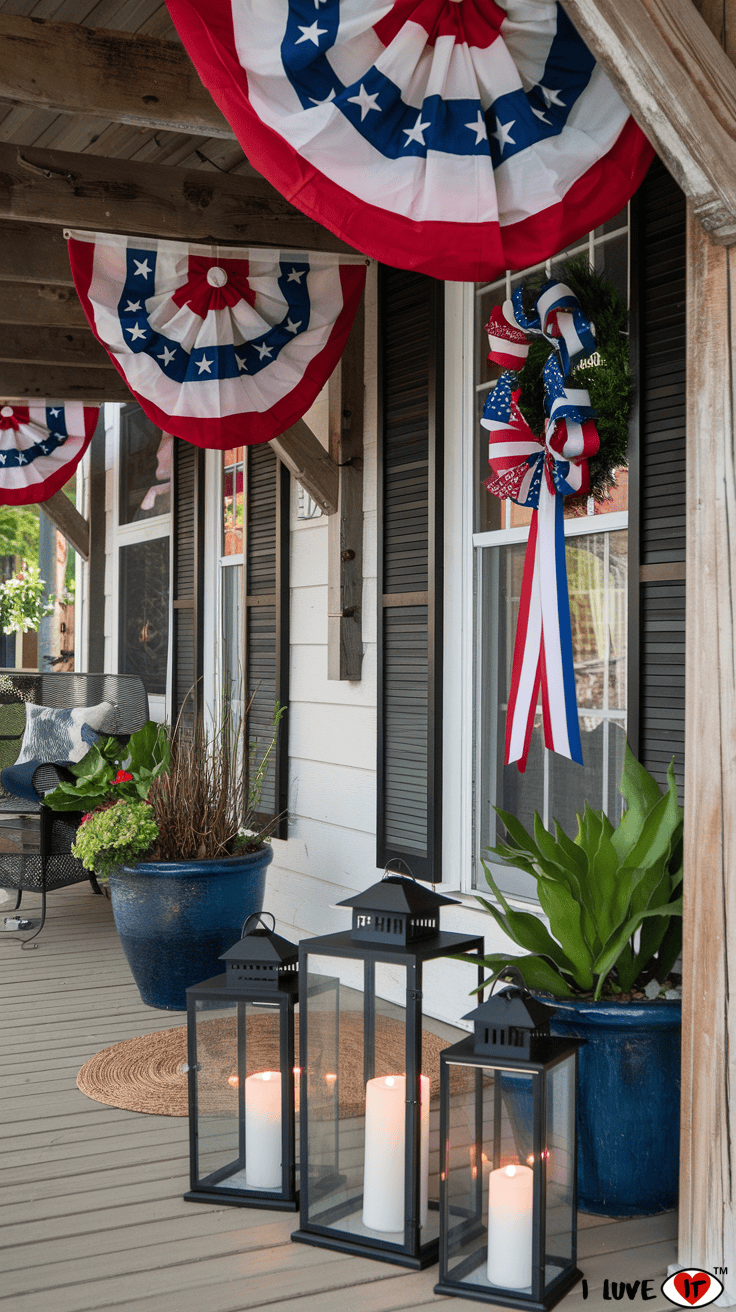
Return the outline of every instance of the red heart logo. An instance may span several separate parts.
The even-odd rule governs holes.
[[[674,1276],[673,1281],[676,1290],[689,1304],[694,1305],[700,1302],[706,1296],[711,1284],[711,1277],[706,1273],[701,1271],[691,1272],[680,1271]]]

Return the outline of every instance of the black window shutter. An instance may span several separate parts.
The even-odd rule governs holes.
[[[172,598],[173,606],[172,629],[172,723],[191,729],[202,709],[203,619],[204,489],[204,451],[174,437],[172,475]]]
[[[273,735],[273,716],[275,703],[288,707],[289,633],[289,533],[290,475],[268,443],[245,448],[245,631],[244,640],[246,701],[253,699],[248,719],[248,742],[255,750],[254,764],[258,764]],[[273,833],[280,838],[287,838],[288,758],[288,709],[282,718],[275,752],[271,757],[263,782],[258,822],[263,823],[277,815],[282,817]]]
[[[379,311],[378,702],[378,762],[377,865],[400,856],[420,880],[441,880],[442,567],[443,336],[444,285],[425,276],[382,267],[379,284]]]
[[[685,715],[685,561],[686,557],[685,382],[685,196],[660,161],[655,161],[635,200],[632,233],[632,321],[634,358],[638,365],[638,415],[635,420],[630,466],[629,742],[643,764],[663,784],[673,755],[680,796],[683,788]]]

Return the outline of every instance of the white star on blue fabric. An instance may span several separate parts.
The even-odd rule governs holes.
[[[406,148],[410,142],[414,141],[421,145],[425,145],[423,132],[430,126],[430,121],[423,122],[421,119],[421,112],[420,112],[414,125],[412,128],[402,130],[407,136],[407,142],[403,144]]]
[[[326,34],[329,29],[319,29],[317,20],[310,26],[303,27],[299,24],[299,29],[302,34],[302,36],[296,40],[295,44],[299,44],[306,41],[310,41],[319,47],[319,38],[322,34]]]
[[[367,93],[363,83],[361,83],[358,95],[348,98],[348,103],[354,103],[360,106],[361,110],[361,121],[362,123],[366,116],[372,109],[382,113],[381,107],[376,103],[378,99],[378,93],[371,94]]]
[[[146,336],[146,332],[141,326],[136,324],[131,328],[125,328],[131,335],[131,340],[136,341]]]
[[[547,109],[554,105],[565,108],[564,102],[560,97],[560,90],[551,89],[539,84],[539,88],[542,93]]]
[[[60,408],[56,408],[49,411],[50,415],[54,417],[58,416],[60,412]]]
[[[296,333],[300,327],[302,320],[295,323],[289,318],[288,318],[285,326],[286,330],[292,333]]]
[[[24,452],[19,452],[18,457],[18,464],[22,464],[25,463],[25,457],[23,453]]]
[[[0,453],[0,463],[5,464],[6,460],[6,454],[4,453]]]
[[[512,120],[505,124],[501,123],[498,117],[496,117],[496,129],[492,135],[497,139],[502,154],[506,144],[516,144],[514,139],[510,134],[510,129],[514,126],[515,120]]]
[[[136,267],[134,276],[141,276],[147,279],[152,271],[148,264],[148,260],[145,258],[143,262],[139,261],[134,258],[133,261]]]
[[[479,108],[477,115],[477,120],[473,123],[468,123],[464,125],[467,129],[476,132],[476,139],[475,144],[478,145],[483,139],[487,139],[487,132],[484,118]]]
[[[40,449],[41,451],[44,455],[48,453],[47,448],[45,443],[41,444],[40,445]]]
[[[336,90],[333,88],[328,95],[322,100],[310,98],[310,102],[316,106],[327,104],[334,100],[336,96]]]
[[[128,301],[125,307],[125,313],[135,313],[141,310],[141,301]]]
[[[538,110],[532,107],[532,113],[539,119],[547,125],[551,125],[551,120],[548,119],[543,111]]]
[[[202,359],[196,363],[199,370],[200,375],[204,372],[210,373],[213,361],[206,360],[206,357],[202,357]]]
[[[258,350],[261,361],[266,357],[270,357],[272,353],[272,348],[268,347],[265,343],[261,343],[260,345],[256,345],[256,350]]]
[[[239,357],[235,352],[235,357],[237,365],[239,370],[246,370],[246,357]]]
[[[300,283],[305,270],[297,270],[294,268],[292,268],[287,278],[287,282],[295,282]]]
[[[165,368],[172,361],[176,353],[174,349],[170,349],[164,345],[163,353],[157,356],[158,360],[163,360]]]

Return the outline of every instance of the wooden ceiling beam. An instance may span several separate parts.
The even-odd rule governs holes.
[[[628,107],[687,196],[692,200],[696,216],[715,242],[728,245],[736,243],[736,68],[719,44],[692,0],[562,0],[563,7],[613,82]]]
[[[14,281],[1,281],[0,286],[0,324],[13,325],[28,325],[71,328],[86,327],[87,321],[83,309],[73,288],[55,286],[46,283],[30,284]],[[0,230],[0,245],[2,241],[2,234]]]
[[[263,244],[287,249],[347,252],[353,249],[290,205],[264,178],[173,168],[109,158],[0,144],[0,220],[41,224],[60,224],[79,228],[164,237],[217,244]]]
[[[56,228],[18,222],[0,222],[0,283],[7,282],[30,284],[44,284],[50,287],[73,289],[74,285],[69,261],[67,244],[61,226]],[[4,289],[0,286],[0,303],[4,298]]]
[[[93,369],[103,369],[109,372],[112,366],[109,356],[88,328],[76,328],[42,327],[22,325],[6,325],[0,332],[0,362],[32,364],[42,367],[68,365]]]
[[[89,560],[90,548],[90,531],[89,522],[85,520],[61,489],[49,499],[40,504],[40,508],[56,528],[85,561]]]
[[[62,113],[92,115],[119,123],[209,137],[234,139],[235,134],[201,82],[182,44],[142,35],[4,14],[0,15],[0,97],[16,105],[32,106]]]
[[[0,362],[0,397],[4,402],[21,403],[46,398],[55,400],[76,401],[93,404],[109,401],[129,402],[134,398],[113,366],[108,369],[92,367],[54,366],[8,362]]]

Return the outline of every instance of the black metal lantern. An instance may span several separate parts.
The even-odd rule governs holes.
[[[474,1034],[441,1052],[440,1130],[442,1166],[440,1196],[440,1279],[434,1291],[512,1307],[544,1312],[558,1302],[581,1277],[577,1265],[575,1102],[579,1040],[550,1037],[549,1020],[555,1009],[533,998],[521,980],[521,987],[506,988],[463,1017],[473,1022]]]
[[[298,998],[298,948],[266,926],[257,912],[244,923],[242,940],[221,955],[226,973],[187,989],[191,1189],[185,1196],[188,1200],[293,1210],[299,1206],[296,1185],[294,1048],[295,1044],[295,1009]]]
[[[438,1078],[432,1088],[423,1061],[430,1040],[423,1034],[422,1000],[426,977],[443,957],[463,952],[483,954],[483,939],[439,931],[439,907],[453,901],[410,879],[390,874],[370,889],[339,904],[353,908],[353,930],[303,941],[300,945],[301,1217],[295,1240],[421,1269],[437,1259],[439,1237]],[[442,1042],[434,1035],[431,1039],[439,1051]]]

